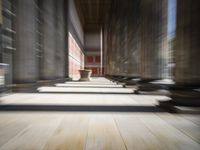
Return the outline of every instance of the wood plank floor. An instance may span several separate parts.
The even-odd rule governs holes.
[[[130,89],[122,94],[117,93],[121,86],[115,86],[116,84],[104,78],[94,78],[91,82],[81,83],[80,88],[78,82],[74,82],[59,84],[54,87],[59,89],[61,85],[64,88],[70,88],[70,91],[75,89],[73,93],[69,92],[62,93],[58,92],[48,93],[44,92],[38,93],[15,93],[1,97],[0,102],[0,150],[200,150],[200,115],[196,114],[171,114],[156,108],[157,100],[166,100],[170,98],[164,96],[136,95],[129,93]],[[97,85],[97,87],[93,88],[90,87]],[[91,93],[94,88],[95,93]],[[88,83],[90,88],[87,88]],[[81,92],[79,92],[79,87]],[[122,90],[126,91],[127,89]]]

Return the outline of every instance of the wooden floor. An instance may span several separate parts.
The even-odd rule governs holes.
[[[200,150],[200,115],[196,114],[170,114],[156,107],[157,100],[166,100],[170,98],[163,96],[137,95],[131,93],[132,89],[124,88],[103,78],[96,78],[89,82],[83,83],[71,82],[60,84],[56,84],[55,87],[41,87],[38,89],[39,93],[15,93],[1,97],[0,102],[0,150],[87,150]]]

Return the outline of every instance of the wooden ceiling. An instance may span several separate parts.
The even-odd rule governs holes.
[[[101,26],[101,24],[103,24],[106,17],[109,12],[109,9],[111,4],[111,0],[75,0],[75,2],[80,18],[81,16],[81,21],[83,25],[84,29],[93,28]]]

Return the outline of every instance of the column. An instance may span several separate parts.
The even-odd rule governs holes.
[[[153,91],[161,88],[163,86],[161,86],[157,84],[153,84],[149,83],[150,81],[162,79],[168,76],[166,71],[168,55],[167,54],[167,4],[167,0],[141,0],[140,8],[141,14],[141,41],[140,62],[140,74],[141,80],[138,85],[139,89],[137,90],[142,91]]]
[[[200,10],[200,1],[181,0],[177,0],[177,16],[176,39],[175,62],[176,63],[175,68],[175,75],[174,79],[176,84],[171,90],[171,97],[173,100],[173,104],[178,105],[196,106],[200,106],[200,91],[199,91],[194,90],[200,88],[200,68],[199,70],[200,62],[199,58],[200,54],[200,49],[199,51],[200,43],[200,16],[199,18]]]
[[[112,54],[111,49],[111,39],[112,41],[111,37],[111,33],[112,31],[110,26],[108,25],[106,25],[107,33],[105,34],[107,34],[106,38],[107,42],[106,45],[107,43],[105,54],[104,52],[104,57],[106,57],[106,63],[105,70],[105,74],[109,76],[111,75],[111,58]]]
[[[66,40],[67,42],[65,35],[65,26],[64,19],[67,19],[65,18],[64,17],[64,0],[57,0],[56,3],[56,17],[55,15],[56,21],[56,32],[55,36],[56,40],[56,51],[55,55],[56,71],[56,78],[64,78],[65,76],[65,65],[66,57],[65,50],[67,49],[65,45]]]
[[[110,12],[111,16],[110,15],[108,19],[108,23],[107,23],[109,28],[108,33],[108,50],[107,52],[109,53],[108,60],[107,62],[109,63],[108,68],[110,75],[112,75],[114,79],[120,79],[127,74],[124,73],[125,69],[124,65],[125,59],[124,55],[125,53],[126,43],[125,39],[127,31],[125,27],[126,23],[124,22],[126,19],[124,14],[125,10],[122,7],[123,2],[119,1],[115,1],[113,4],[113,5]]]
[[[127,17],[126,12],[127,10],[125,8],[126,6],[128,4],[121,1],[120,2],[118,5],[118,27],[116,33],[117,31],[117,36],[118,40],[116,44],[118,43],[118,55],[117,59],[118,63],[117,68],[118,66],[118,74],[120,77],[119,81],[120,80],[122,80],[126,75],[127,77],[127,73],[125,72],[126,68],[126,60],[125,53],[127,50],[127,46],[126,48],[127,43],[126,39],[127,35]]]
[[[43,21],[42,25],[43,43],[43,56],[41,62],[40,79],[44,79],[48,80],[55,79],[56,77],[57,72],[56,65],[56,39],[55,16],[56,18],[55,9],[55,0],[42,0],[42,10],[43,14],[42,15]]]
[[[120,49],[121,51],[120,46],[120,37],[121,35],[119,34],[123,34],[120,31],[120,23],[121,23],[119,18],[118,17],[119,14],[116,14],[116,18],[117,17],[116,19],[115,17],[116,21],[113,25],[114,31],[112,37],[113,35],[112,40],[112,45],[113,57],[112,55],[113,59],[113,71],[114,71],[112,75],[119,76],[120,76],[121,72],[120,67],[121,63],[120,62],[121,56]]]
[[[140,20],[140,9],[139,11],[140,0],[134,0],[136,1],[129,0],[128,6],[126,8],[127,13],[126,16],[128,16],[127,19],[127,39],[126,41],[127,45],[127,49],[125,49],[125,50],[126,64],[125,62],[126,71],[127,75],[131,77],[136,78],[140,76],[139,72],[140,56],[141,39]]]
[[[37,81],[38,77],[37,57],[36,56],[36,13],[37,15],[36,6],[33,0],[16,0],[15,3],[16,9],[15,28],[16,32],[15,39],[16,51],[14,51],[13,66],[13,79],[15,83],[20,83],[33,82]]]
[[[139,8],[140,4],[140,0],[134,0],[136,1],[129,0],[125,3],[121,1],[117,1],[113,4],[111,12],[111,16],[109,17],[109,21],[108,23],[110,28],[109,29],[108,42],[107,53],[108,51],[111,56],[107,56],[109,65],[107,70],[111,72],[114,77],[115,75],[115,79],[121,81],[126,82],[133,78],[135,78],[139,76],[139,66],[140,58],[139,60],[140,42],[140,12]]]
[[[177,22],[176,41],[175,62],[176,62],[175,69],[175,80],[177,84],[192,85],[200,85],[200,68],[199,70],[200,63],[199,59],[200,53],[199,49],[200,45],[200,19],[199,15],[200,11],[200,2],[198,1],[181,0],[177,0]]]
[[[65,78],[69,80],[70,79],[69,76],[69,62],[68,58],[69,59],[68,55],[69,51],[68,46],[69,48],[68,43],[69,45],[68,40],[68,35],[69,37],[68,33],[69,29],[68,23],[69,25],[69,16],[68,12],[69,14],[68,8],[69,2],[68,0],[64,0],[64,4],[63,2],[64,8],[64,15],[63,13],[64,17],[64,38],[65,44],[64,57],[65,61],[64,68],[65,66],[64,72],[65,70],[64,75],[65,73]]]
[[[152,80],[161,79],[165,77],[166,75],[165,71],[164,71],[167,65],[167,56],[165,56],[167,49],[167,0],[141,0],[141,59],[140,68],[141,78],[144,80]]]
[[[114,67],[116,67],[115,63],[116,59],[116,48],[115,50],[116,44],[115,46],[116,42],[116,37],[115,33],[116,29],[115,25],[116,23],[116,18],[113,14],[115,11],[113,7],[111,9],[109,18],[110,18],[107,23],[108,33],[107,31],[108,35],[108,38],[107,36],[108,41],[107,54],[106,53],[107,61],[108,64],[106,69],[107,74],[109,74],[111,76],[115,74],[116,68]]]

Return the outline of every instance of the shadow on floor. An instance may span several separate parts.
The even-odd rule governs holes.
[[[15,105],[11,104],[7,105],[1,104],[0,107],[0,111],[67,111],[71,111],[92,112],[167,112],[162,109],[156,106],[127,106],[105,105]]]

